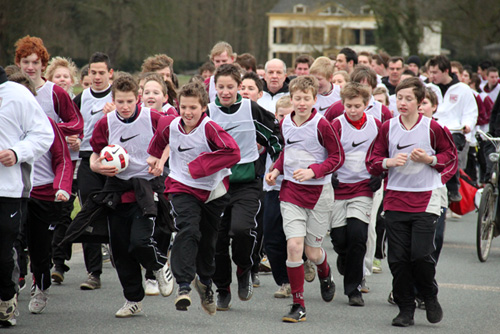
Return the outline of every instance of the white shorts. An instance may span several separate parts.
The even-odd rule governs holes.
[[[331,184],[325,185],[318,201],[314,209],[307,209],[288,202],[281,202],[280,207],[283,220],[283,229],[287,240],[291,238],[300,237],[305,237],[305,244],[311,247],[321,247],[324,237],[329,229],[333,208],[333,203],[334,199]]]
[[[347,225],[346,218],[356,218],[368,224],[370,223],[373,201],[372,197],[360,196],[351,199],[341,200],[335,200],[334,205],[334,210],[332,216],[331,224],[331,228],[338,228]]]

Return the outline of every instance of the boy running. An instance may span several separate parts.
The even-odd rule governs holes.
[[[170,155],[170,165],[171,171],[165,183],[166,187],[165,194],[171,194],[172,211],[178,231],[173,245],[171,261],[173,274],[179,286],[175,302],[177,310],[185,311],[191,304],[190,293],[191,289],[190,284],[194,279],[194,285],[200,296],[202,308],[210,315],[214,315],[216,311],[212,288],[212,277],[215,271],[215,262],[214,257],[218,230],[223,212],[228,202],[228,196],[225,195],[229,186],[230,168],[240,160],[239,148],[233,138],[205,114],[208,102],[208,96],[203,87],[195,82],[182,87],[179,96],[181,118],[166,117],[161,120],[148,150],[151,155],[148,162],[153,169],[159,161],[166,146],[170,144],[172,148]]]
[[[108,177],[108,181],[118,185],[128,183],[145,185],[141,180],[151,180],[155,177],[148,172],[147,155],[145,147],[149,145],[162,114],[145,107],[137,106],[138,85],[130,75],[126,74],[117,79],[113,84],[112,89],[113,100],[116,110],[109,113],[96,123],[90,143],[94,149],[90,159],[90,168],[95,172]],[[136,201],[141,199],[141,195],[147,198],[149,190],[145,189],[140,194],[137,190],[124,192],[121,196],[121,200],[111,212],[108,217],[108,222],[111,248],[119,279],[122,285],[126,303],[114,316],[121,318],[129,317],[142,310],[142,300],[145,294],[142,283],[141,266],[154,271],[159,287],[160,293],[165,297],[171,295],[173,288],[173,282],[167,262],[166,256],[158,250],[152,238],[155,224],[154,218],[146,214]],[[127,169],[118,174],[116,167],[103,165],[101,161],[105,158],[99,156],[102,149],[111,144],[119,144],[130,154],[130,161]],[[151,201],[146,203],[148,207],[155,205],[151,195]],[[159,166],[160,171],[164,166]]]
[[[330,234],[334,248],[339,256],[337,262],[339,270],[344,276],[344,293],[349,297],[349,306],[365,306],[360,289],[363,277],[363,261],[366,251],[366,244],[368,236],[368,229],[372,208],[373,191],[378,189],[381,181],[377,178],[371,179],[364,163],[367,151],[377,134],[381,123],[374,117],[365,113],[367,107],[371,97],[370,90],[360,83],[350,82],[341,91],[342,103],[345,108],[345,112],[333,121],[332,126],[339,136],[345,155],[345,161],[343,165],[337,172],[338,183],[335,187],[336,198],[334,204],[334,210]]]
[[[293,298],[293,304],[289,313],[282,317],[283,322],[297,322],[306,320],[306,311],[304,301],[304,272],[302,255],[304,251],[308,259],[317,265],[321,294],[324,301],[329,302],[333,300],[335,292],[335,286],[331,269],[327,261],[326,252],[320,247],[328,230],[332,213],[334,196],[331,181],[331,174],[342,166],[344,159],[344,153],[338,138],[329,122],[312,107],[317,101],[318,82],[313,76],[302,76],[292,80],[289,86],[294,112],[286,116],[281,123],[281,129],[286,147],[275,163],[273,171],[266,175],[266,182],[270,185],[274,185],[278,176],[284,174],[280,195],[283,227],[287,240],[287,270]]]
[[[96,123],[113,109],[110,80],[113,74],[113,70],[108,55],[100,52],[96,52],[90,57],[89,64],[89,76],[91,80],[91,86],[75,97],[74,101],[80,109],[84,120],[84,135],[80,145],[80,153],[81,162],[77,172],[78,195],[82,208],[91,193],[102,190],[106,181],[106,177],[91,170],[90,165],[90,158],[92,154],[92,148],[90,143]],[[97,243],[82,243],[84,259],[87,272],[87,279],[79,285],[81,290],[93,290],[101,288],[102,259],[101,244]]]
[[[217,91],[217,99],[209,104],[209,116],[235,139],[240,149],[241,159],[231,170],[229,191],[230,201],[224,213],[217,241],[216,258],[216,271],[214,277],[214,281],[218,289],[217,304],[217,310],[228,310],[230,306],[231,295],[230,291],[231,277],[231,259],[229,251],[229,246],[232,238],[232,258],[237,266],[238,290],[238,297],[244,301],[249,300],[253,294],[253,289],[251,277],[251,268],[254,263],[252,256],[256,241],[256,230],[257,226],[256,217],[261,207],[259,197],[262,190],[261,180],[256,171],[255,163],[259,157],[256,141],[267,149],[272,156],[276,157],[281,150],[281,146],[279,137],[278,124],[270,113],[251,100],[242,98],[238,92],[241,82],[241,76],[237,67],[231,64],[224,64],[217,69],[214,80]]]
[[[384,206],[388,239],[388,261],[393,277],[393,287],[394,299],[401,312],[392,320],[392,325],[406,327],[414,324],[415,298],[414,286],[417,285],[426,305],[426,314],[429,322],[436,323],[442,321],[443,313],[437,298],[438,289],[435,280],[435,260],[431,255],[434,250],[434,236],[437,222],[441,209],[441,198],[440,194],[441,178],[444,174],[455,172],[457,167],[457,153],[451,137],[438,123],[418,113],[418,108],[425,97],[425,87],[419,78],[410,78],[402,81],[396,88],[397,104],[399,116],[383,124],[377,137],[370,148],[366,160],[368,171],[376,176],[388,171],[387,191],[384,197]]]

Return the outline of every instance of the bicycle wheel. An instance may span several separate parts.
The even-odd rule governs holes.
[[[490,250],[494,232],[495,224],[495,213],[496,197],[494,193],[494,189],[491,184],[487,184],[484,188],[481,198],[478,214],[477,223],[477,235],[476,239],[477,253],[478,257],[481,262],[485,262],[487,260]]]

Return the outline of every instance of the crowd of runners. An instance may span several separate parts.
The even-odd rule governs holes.
[[[165,54],[149,56],[135,74],[116,71],[106,53],[94,52],[85,66],[79,70],[70,58],[50,56],[40,37],[25,36],[16,42],[14,64],[0,68],[0,300],[0,326],[15,326],[21,308],[16,301],[19,293],[32,281],[29,313],[42,313],[49,304],[49,287],[63,283],[74,242],[82,242],[86,269],[79,288],[86,290],[100,289],[103,262],[111,258],[123,290],[125,304],[115,312],[115,317],[129,317],[141,312],[144,295],[170,296],[175,290],[175,309],[186,312],[190,306],[192,287],[200,296],[202,309],[210,315],[230,310],[232,297],[249,302],[260,283],[259,273],[271,272],[277,287],[274,298],[290,298],[294,301],[281,320],[289,323],[306,321],[304,282],[318,280],[322,300],[332,302],[340,280],[348,306],[364,307],[363,293],[369,292],[369,276],[383,271],[381,262],[386,256],[394,282],[388,300],[400,308],[391,325],[404,327],[413,325],[415,308],[425,308],[428,322],[437,324],[443,317],[435,277],[449,203],[462,201],[459,173],[461,168],[477,186],[488,181],[491,164],[485,157],[493,148],[475,138],[476,128],[500,137],[497,115],[500,107],[499,71],[490,60],[481,62],[476,70],[439,54],[423,62],[419,56],[390,56],[383,52],[374,54],[343,48],[333,57],[297,56],[291,69],[280,59],[271,59],[260,66],[251,53],[236,54],[229,43],[217,42],[210,52],[209,59],[189,81],[180,87],[172,58]],[[131,159],[125,170],[104,164],[100,152],[108,145],[123,146]],[[328,259],[324,248],[331,244],[338,258]],[[79,201],[82,210],[73,218],[75,200]],[[237,280],[232,290],[233,271]]]

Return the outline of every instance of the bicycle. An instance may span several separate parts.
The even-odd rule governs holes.
[[[491,176],[485,185],[482,192],[480,202],[478,213],[477,224],[476,244],[478,258],[481,262],[485,262],[489,255],[493,237],[500,235],[500,217],[498,217],[499,193],[499,186],[500,168],[499,164],[500,156],[500,138],[493,137],[479,129],[477,130],[478,142],[485,139],[492,143],[495,148],[495,152],[490,153],[487,158],[493,163]]]

